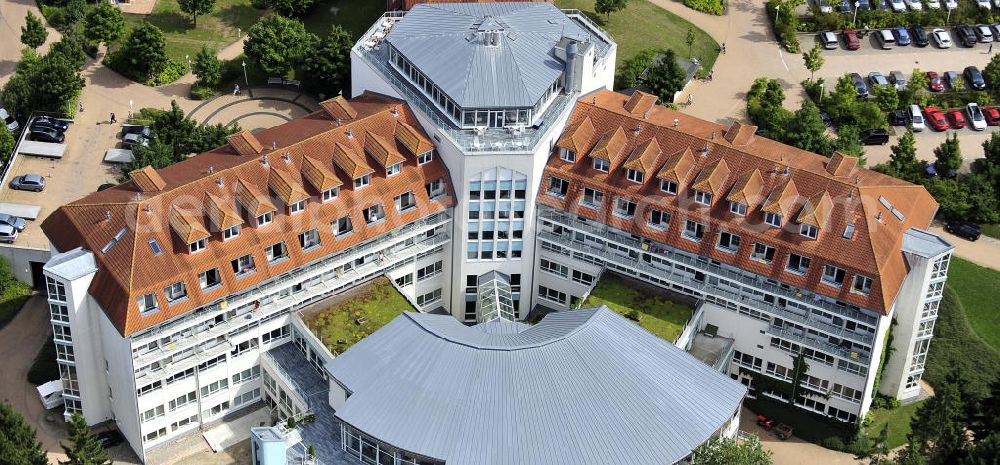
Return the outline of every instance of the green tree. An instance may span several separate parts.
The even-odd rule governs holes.
[[[985,160],[993,164],[1000,166],[1000,132],[995,131],[991,135],[990,139],[986,140],[982,144]]]
[[[62,444],[61,445],[68,459],[67,461],[59,461],[59,465],[111,465],[106,453],[102,445],[92,433],[89,428],[85,419],[78,413],[74,413],[71,417],[69,423],[69,435],[70,445]]]
[[[16,117],[25,117],[33,107],[36,74],[41,58],[34,49],[26,48],[22,50],[21,59],[17,62],[14,74],[5,85],[0,93],[0,97],[9,112]]]
[[[768,465],[772,464],[770,452],[762,448],[759,439],[755,436],[751,436],[748,440],[739,440],[714,438],[696,448],[693,454],[692,465]]]
[[[954,132],[947,136],[945,141],[938,147],[934,149],[935,160],[935,167],[939,175],[943,176],[952,177],[957,173],[961,166],[962,162],[962,156],[957,133]]]
[[[20,39],[21,43],[31,48],[35,49],[44,44],[48,33],[40,19],[30,11],[28,11],[25,18],[26,24],[21,27],[21,34]]]
[[[850,75],[845,74],[838,79],[833,91],[824,99],[825,107],[827,112],[833,121],[839,125],[843,125],[847,124],[858,125],[854,118],[856,108],[858,104],[857,92]]]
[[[863,147],[860,142],[860,132],[856,126],[850,125],[846,125],[838,127],[838,136],[835,145],[835,150],[843,153],[847,155],[858,157],[860,166],[865,166],[865,160]]]
[[[937,202],[942,216],[949,219],[964,219],[969,217],[969,212],[971,207],[969,201],[969,192],[964,184],[955,179],[936,177],[926,181],[924,185]]]
[[[74,24],[83,19],[87,12],[87,5],[86,0],[66,0],[66,7],[67,19],[70,24]]]
[[[964,186],[968,193],[968,200],[972,214],[972,219],[982,223],[995,223],[1000,222],[1000,199],[994,186],[994,182],[987,175],[980,173],[964,175],[960,181]]]
[[[747,95],[748,106],[747,110],[750,117],[763,132],[764,136],[775,140],[793,143],[786,139],[786,126],[792,117],[791,113],[783,108],[784,92],[780,82],[773,79],[762,78],[755,81]]]
[[[921,454],[928,458],[928,464],[954,464],[962,452],[966,439],[965,431],[966,425],[960,389],[960,375],[956,372],[952,372],[944,383],[935,386],[935,395],[926,401],[918,408],[911,419],[911,431],[910,435],[918,447]]]
[[[926,460],[923,455],[920,455],[919,446],[912,438],[908,439],[908,444],[898,451],[895,457],[895,465],[926,465]]]
[[[996,432],[976,442],[975,446],[971,450],[968,456],[961,461],[961,465],[997,465],[1000,461],[1000,432]]]
[[[37,68],[37,78],[34,82],[33,108],[41,111],[58,112],[65,112],[69,103],[77,96],[84,85],[84,80],[80,75],[80,70],[61,53],[49,54],[43,57]]]
[[[244,46],[246,56],[257,63],[262,70],[273,76],[285,76],[308,56],[318,41],[317,37],[307,31],[301,22],[278,15],[272,15],[257,22],[248,32],[248,37]]]
[[[797,397],[802,378],[804,378],[810,367],[805,358],[803,353],[800,351],[796,356],[792,358],[792,371],[793,369],[791,384],[792,382],[791,393],[788,402],[789,405],[794,405],[794,401]]]
[[[9,131],[5,125],[0,125],[0,161],[5,163],[9,160],[12,151],[16,142],[13,134]]]
[[[886,164],[880,166],[880,171],[891,176],[911,182],[917,183],[923,178],[923,163],[917,159],[914,134],[911,128],[899,138],[898,143],[890,147],[891,152],[890,159]]]
[[[7,402],[2,402],[0,406],[0,456],[5,464],[16,465],[49,465],[46,454],[37,440],[35,429],[30,426],[19,413],[13,410]]]
[[[215,6],[215,0],[178,0],[178,4],[181,11],[188,14],[192,17],[194,27],[197,28],[197,20],[198,16],[211,13]]]
[[[126,29],[126,25],[124,16],[120,9],[112,5],[108,2],[99,2],[96,6],[90,9],[87,13],[84,19],[84,37],[93,43],[103,43],[106,45],[115,42],[123,37]]]
[[[596,13],[606,15],[609,19],[611,14],[625,9],[627,5],[627,0],[595,0],[594,8]]]
[[[901,98],[901,102],[905,104],[919,104],[921,107],[926,106],[929,95],[927,91],[929,83],[926,73],[922,71],[918,68],[914,68],[908,81],[906,90]]]
[[[878,128],[888,128],[888,124],[886,114],[875,102],[869,101],[865,101],[855,104],[853,117],[855,122],[859,128],[867,129]]]
[[[810,81],[813,80],[815,72],[821,69],[825,61],[821,46],[817,43],[813,48],[802,55],[806,69],[810,71]]]
[[[624,60],[622,64],[618,69],[616,76],[615,85],[615,89],[628,89],[638,87],[642,77],[642,73],[650,67],[657,51],[653,49],[645,49],[628,59]]]
[[[192,71],[199,79],[200,83],[211,86],[217,85],[221,79],[222,71],[222,66],[221,62],[214,53],[212,53],[204,44],[195,57],[192,63]]]
[[[854,456],[858,460],[868,460],[868,465],[893,465],[889,458],[890,452],[886,444],[888,436],[888,423],[880,431],[879,435],[873,439],[869,438],[862,430],[858,441],[854,444],[862,451]]]
[[[283,16],[292,17],[300,17],[309,11],[315,5],[315,0],[267,0],[266,2],[269,7]]]
[[[350,54],[354,41],[349,32],[339,25],[334,24],[331,28],[330,32],[308,60],[304,63],[305,79],[309,88],[316,92],[328,95],[333,95],[349,90],[350,66]]]
[[[897,109],[900,105],[898,92],[894,85],[875,85],[872,89],[872,94],[877,105],[883,112],[888,112]]]
[[[970,430],[972,430],[976,439],[981,439],[995,433],[1000,433],[1000,377],[999,377],[988,385],[989,395],[985,398],[978,402],[978,405],[970,419]]]
[[[143,21],[132,30],[117,53],[119,59],[126,63],[127,69],[136,77],[143,79],[151,78],[159,74],[166,67],[168,60],[166,53],[166,42],[162,31],[155,25],[147,21]]]
[[[823,154],[827,156],[833,155],[833,143],[826,134],[826,126],[821,117],[819,109],[811,99],[803,99],[801,107],[793,116],[787,119],[784,142],[804,150]]]
[[[78,39],[72,36],[67,35],[58,41],[51,44],[48,55],[58,54],[64,57],[78,70],[82,68],[86,61],[86,56],[83,47]]]
[[[995,89],[1000,89],[1000,55],[992,55],[989,62],[982,71],[983,77],[989,87]]]
[[[668,49],[664,52],[661,61],[652,67],[646,78],[646,83],[652,93],[656,94],[662,102],[673,102],[674,94],[683,88],[687,77],[685,72],[677,62],[675,53],[672,49]]]
[[[695,35],[693,29],[689,26],[686,33],[685,38],[685,43],[689,49],[689,58],[693,58],[693,46],[695,39]]]

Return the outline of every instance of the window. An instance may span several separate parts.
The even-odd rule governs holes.
[[[835,383],[831,391],[833,395],[849,401],[860,402],[863,396],[863,392],[860,390],[841,385]]]
[[[698,203],[702,205],[706,205],[710,206],[712,202],[712,198],[713,198],[712,194],[705,192],[695,190],[695,199],[696,203]]]
[[[226,411],[230,408],[230,401],[225,401],[221,403],[204,412],[203,411],[204,417],[213,417],[218,415]]]
[[[401,171],[401,163],[397,163],[386,167],[386,174],[387,176],[391,176],[397,174]]]
[[[564,180],[554,177],[550,177],[549,185],[547,191],[548,194],[557,197],[564,198],[568,190],[568,183]]]
[[[918,387],[920,380],[922,376],[922,373],[918,373],[916,374],[908,376],[905,385],[905,389],[910,389]]]
[[[616,203],[615,209],[614,211],[615,215],[620,216],[626,218],[632,218],[634,215],[636,207],[635,203],[627,199],[621,198],[617,198]]]
[[[352,232],[353,230],[351,219],[349,216],[344,216],[337,220],[332,223],[334,235],[339,237],[348,234]]]
[[[72,338],[71,333],[70,326],[61,324],[52,324],[53,330],[54,339],[70,342],[72,342]]]
[[[569,272],[569,268],[566,266],[543,258],[540,261],[540,266],[542,270],[559,276],[564,278],[568,276]]]
[[[287,247],[284,241],[265,247],[265,255],[268,262],[272,263],[288,258],[288,254]]]
[[[598,207],[602,203],[603,199],[603,192],[590,188],[584,188],[584,192],[583,196],[581,200],[581,204],[591,207]]]
[[[200,239],[189,244],[189,249],[190,253],[195,253],[206,249],[207,239]]]
[[[543,299],[558,303],[561,305],[565,305],[567,297],[565,293],[539,285],[538,289],[539,297]]]
[[[845,271],[835,266],[828,264],[824,266],[824,273],[822,279],[822,283],[836,287],[842,286],[845,276]]]
[[[950,253],[949,255],[945,255],[937,259],[933,262],[932,271],[930,279],[938,279],[943,278],[947,276],[950,259]]]
[[[641,171],[631,169],[627,169],[627,178],[631,181],[637,183],[643,183],[644,179],[644,173]]]
[[[765,212],[765,223],[773,227],[781,227],[781,216],[777,214],[769,212]]]
[[[609,165],[610,167],[609,161],[597,158],[593,158],[593,169],[599,171],[607,173],[609,170]]]
[[[366,222],[369,225],[377,223],[385,219],[385,215],[381,204],[376,204],[364,209],[363,211],[363,215]]]
[[[137,306],[140,314],[147,314],[158,310],[158,305],[154,294],[147,294],[137,298]]]
[[[299,234],[299,240],[302,250],[308,250],[321,244],[319,233],[317,229],[313,229]]]
[[[441,299],[442,292],[440,288],[431,292],[421,295],[417,296],[416,301],[418,306],[425,306],[438,301]]]
[[[870,294],[872,283],[872,279],[864,275],[856,274],[853,283],[852,288],[852,292],[858,293],[866,295]]]
[[[929,337],[933,335],[933,331],[935,323],[935,320],[927,320],[929,321],[920,322],[916,338],[920,338]]]
[[[237,277],[240,277],[254,272],[255,270],[253,255],[248,254],[231,261],[232,270]]]
[[[416,271],[417,277],[417,282],[423,281],[439,274],[442,272],[442,261],[437,261],[436,263],[420,268]]]
[[[810,262],[810,258],[794,253],[790,253],[788,259],[787,270],[794,273],[802,275],[807,273]]]
[[[734,202],[730,202],[730,212],[740,216],[746,216],[747,212],[747,205],[742,203]]]
[[[740,236],[727,232],[721,232],[719,236],[718,248],[722,250],[730,253],[734,253],[738,250],[740,242]]]
[[[419,154],[417,158],[418,165],[423,165],[428,163],[433,160],[433,151],[426,151],[426,152]]]
[[[670,213],[655,209],[652,209],[650,214],[649,225],[655,228],[660,229],[666,229],[671,217]]]
[[[300,200],[300,201],[292,203],[288,205],[289,214],[293,214],[298,213],[304,210],[305,206],[305,200]]]
[[[53,320],[68,323],[69,321],[69,314],[68,307],[65,305],[50,303],[50,318]]]
[[[249,352],[254,349],[256,349],[259,345],[257,338],[253,338],[238,344],[234,348],[231,353],[233,357],[237,357],[244,354]]]
[[[162,388],[162,381],[156,381],[154,382],[140,387],[137,391],[137,396],[142,396],[149,393]]]
[[[213,288],[221,284],[221,279],[220,274],[218,268],[214,268],[199,274],[199,280],[201,287],[203,291]]]
[[[161,417],[165,415],[165,408],[161,405],[151,409],[150,409],[142,413],[142,422],[146,422],[151,420],[157,418]]]
[[[339,196],[339,187],[336,187],[322,191],[321,196],[322,202],[326,202],[335,199]]]
[[[171,423],[171,432],[175,432],[184,427],[190,424],[196,424],[198,420],[198,415],[196,414],[178,421]]]
[[[800,235],[807,238],[812,239],[816,239],[818,233],[818,229],[814,226],[806,224],[800,224]]]
[[[48,299],[62,302],[66,302],[66,294],[65,285],[61,282],[57,281],[50,277],[46,276],[46,282]]]
[[[409,210],[415,208],[415,197],[413,192],[406,192],[395,197],[396,206],[399,212],[404,212]]]
[[[223,378],[200,388],[201,397],[205,397],[216,393],[228,388],[228,379]]]
[[[271,223],[273,220],[273,212],[266,212],[256,217],[257,227],[261,227]]]
[[[571,163],[576,161],[576,154],[574,151],[564,148],[560,148],[559,151],[560,155],[560,159],[564,161],[571,162]]]
[[[260,388],[255,388],[255,389],[236,396],[233,400],[233,405],[238,406],[251,402],[255,400],[260,397]]]
[[[167,434],[166,427],[164,427],[149,433],[144,436],[145,441],[152,441],[162,437]]]
[[[239,236],[240,232],[240,225],[236,225],[231,227],[224,230],[223,233],[223,241],[228,240],[233,238]]]
[[[595,278],[593,275],[576,270],[572,270],[572,280],[575,282],[586,285],[593,285]]]
[[[678,186],[675,182],[668,180],[661,180],[660,188],[662,192],[672,195],[676,195]]]
[[[370,175],[365,175],[360,177],[353,180],[355,189],[359,189],[366,186],[370,184]]]
[[[928,318],[932,317],[937,315],[940,306],[941,300],[935,300],[933,301],[929,301],[924,303],[923,309],[921,315],[921,319]]]
[[[184,283],[180,281],[168,286],[164,289],[164,293],[168,301],[168,303],[172,303],[176,301],[186,297],[186,291]]]
[[[690,240],[696,241],[700,241],[703,237],[704,233],[704,225],[691,220],[687,220],[685,224],[685,228],[682,235],[686,238]]]
[[[413,282],[413,273],[408,273],[395,279],[395,281],[398,287],[405,287],[411,285]]]
[[[155,257],[162,253],[162,250],[160,246],[156,240],[154,239],[153,239],[148,241],[149,246]]]
[[[195,402],[197,398],[197,394],[196,391],[192,391],[186,394],[169,401],[168,405],[169,411],[173,411],[184,406]]]
[[[769,264],[772,262],[775,254],[775,248],[762,243],[756,243],[751,257],[754,260],[762,263]]]
[[[440,178],[425,185],[425,189],[429,198],[433,199],[442,195],[445,193],[445,190],[443,182]]]
[[[937,282],[935,283],[931,283],[928,287],[928,289],[925,297],[929,299],[933,298],[943,296],[944,282]]]

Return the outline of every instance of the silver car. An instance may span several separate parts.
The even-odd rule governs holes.
[[[37,175],[29,174],[27,175],[14,177],[10,184],[10,188],[18,190],[26,190],[40,192],[45,189],[45,181],[44,177]]]
[[[939,48],[948,48],[952,47],[953,43],[951,38],[949,32],[943,29],[939,28],[934,28],[931,33],[933,40]]]
[[[14,227],[18,231],[23,231],[26,225],[26,221],[22,218],[4,213],[0,213],[0,224],[5,224]]]
[[[870,72],[868,76],[869,83],[873,86],[877,85],[881,86],[885,86],[889,85],[889,82],[884,75],[879,72]]]
[[[889,79],[895,86],[897,90],[901,91],[906,90],[907,84],[907,80],[904,74],[901,71],[895,70],[889,72]]]
[[[18,233],[16,229],[9,225],[4,224],[0,224],[0,242],[7,242],[12,243],[17,239]]]

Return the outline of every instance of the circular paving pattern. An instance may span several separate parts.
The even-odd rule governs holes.
[[[256,132],[308,114],[319,108],[315,99],[296,90],[277,88],[257,88],[245,93],[241,96],[222,95],[201,103],[187,115],[203,125],[208,124],[239,124],[241,128]]]

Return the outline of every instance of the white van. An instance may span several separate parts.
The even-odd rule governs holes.
[[[882,29],[878,31],[877,38],[881,48],[884,49],[890,49],[894,48],[896,42],[893,34],[890,29]]]
[[[908,115],[911,125],[913,131],[918,132],[923,131],[926,127],[920,107],[915,104],[909,105]]]

